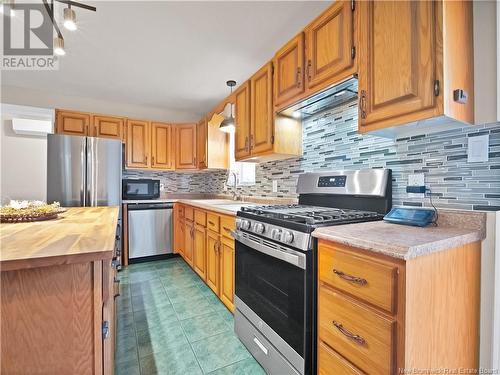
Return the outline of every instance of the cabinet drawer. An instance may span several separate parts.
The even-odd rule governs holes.
[[[364,375],[364,373],[358,369],[329,347],[324,343],[320,340],[318,347],[318,375]]]
[[[205,211],[197,210],[195,210],[194,215],[196,224],[197,224],[204,227],[206,226],[206,218],[207,216]]]
[[[393,373],[394,365],[396,322],[380,315],[370,308],[363,306],[328,288],[321,285],[319,289],[318,316],[318,337],[361,370],[374,375],[387,375]]]
[[[209,229],[215,232],[219,233],[219,227],[220,229],[219,222],[219,216],[213,213],[208,212],[210,213],[207,214],[207,229]]]
[[[398,266],[377,261],[352,253],[341,248],[320,243],[319,250],[319,275],[320,281],[324,282],[338,289],[376,306],[390,313],[396,313],[396,295]]]
[[[192,222],[194,219],[194,210],[193,208],[189,206],[185,206],[184,213],[185,219]]]
[[[231,237],[231,232],[235,230],[235,217],[227,216],[221,216],[220,221],[220,226],[221,226],[220,230],[220,234],[225,237],[233,239],[232,235]]]

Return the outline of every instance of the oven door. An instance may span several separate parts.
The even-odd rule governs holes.
[[[291,347],[300,357],[305,358],[306,333],[307,329],[306,292],[308,285],[307,267],[308,263],[306,253],[287,248],[268,240],[238,230],[235,234],[235,247],[236,251],[235,260],[235,295]]]

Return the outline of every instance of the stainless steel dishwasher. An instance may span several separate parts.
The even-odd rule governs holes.
[[[173,252],[173,203],[160,202],[158,203],[142,203],[128,204],[128,225],[129,259],[133,259],[154,256],[170,254]]]

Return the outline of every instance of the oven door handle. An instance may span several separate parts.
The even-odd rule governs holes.
[[[255,250],[263,253],[270,256],[281,260],[303,269],[306,269],[305,255],[299,253],[295,254],[290,251],[286,251],[272,248],[263,244],[252,240],[242,236],[238,233],[233,231],[232,234],[233,238],[238,241],[245,245],[250,247]]]

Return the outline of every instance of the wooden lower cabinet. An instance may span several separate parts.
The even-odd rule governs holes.
[[[381,255],[335,243],[319,240],[318,253],[318,374],[344,374],[393,375],[410,372],[415,373],[439,374],[428,369],[445,369],[453,373],[462,369],[478,370],[480,274],[480,243],[477,242],[448,250],[421,256],[406,261]]]
[[[227,306],[229,310],[234,311],[234,293],[235,289],[234,280],[234,273],[235,249],[234,240],[220,235],[220,243],[219,250],[221,274],[220,281],[220,294],[219,296],[223,303]]]
[[[114,371],[115,310],[114,303],[114,276],[115,270],[111,268],[111,260],[100,260],[83,263],[74,263],[1,272],[1,343],[1,374],[101,374],[112,375]],[[103,327],[108,327],[106,333]]]
[[[193,268],[193,263],[194,241],[194,222],[185,219],[184,232],[184,246],[183,253],[185,261]]]
[[[184,207],[181,205],[174,205],[174,246],[173,253],[177,253],[182,255],[183,253],[185,238],[185,230],[184,211]]]
[[[193,268],[204,281],[206,278],[206,228],[198,224],[194,225],[194,241]]]
[[[188,205],[176,203],[173,212],[185,212],[184,225],[180,223],[174,227],[174,242],[176,250],[222,301],[230,311],[234,311],[234,255],[235,251],[234,240],[230,235],[235,226],[235,217],[223,215],[214,212],[194,209]],[[184,228],[184,233],[176,228]]]
[[[220,283],[219,279],[220,269],[220,265],[218,253],[219,238],[219,234],[208,229],[206,238],[207,256],[207,275],[206,282],[209,287],[213,290],[215,294],[220,295]]]

